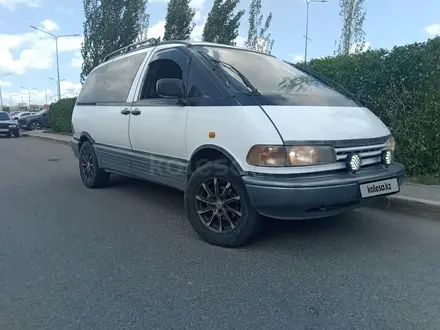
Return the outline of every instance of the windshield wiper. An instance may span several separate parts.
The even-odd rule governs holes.
[[[215,65],[213,68],[214,71],[219,65],[226,67],[238,75],[245,85],[247,87],[250,89],[253,95],[261,95],[256,87],[248,80],[244,74],[240,72],[237,68],[230,64],[220,60],[216,59],[204,52],[199,50],[199,52],[203,57],[209,61],[214,63]]]

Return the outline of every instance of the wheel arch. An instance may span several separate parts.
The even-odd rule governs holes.
[[[197,168],[210,161],[216,161],[214,160],[224,159],[228,161],[232,165],[233,165],[240,175],[245,175],[246,173],[239,164],[236,160],[228,151],[223,148],[216,145],[206,144],[208,145],[203,145],[194,150],[190,158],[188,166],[188,179],[191,175]]]
[[[93,144],[95,143],[94,139],[90,136],[90,134],[84,131],[80,133],[80,136],[78,140],[78,152],[81,148],[81,146],[84,142],[88,141]]]

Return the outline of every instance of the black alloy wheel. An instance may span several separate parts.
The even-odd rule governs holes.
[[[252,206],[248,196],[247,191],[242,179],[233,166],[216,162],[209,162],[196,169],[190,176],[185,193],[185,208],[189,222],[194,230],[202,239],[211,244],[226,247],[237,247],[245,244],[251,241],[261,230],[263,223],[263,219]]]
[[[217,233],[226,233],[232,231],[239,225],[242,218],[242,213],[241,198],[239,193],[233,184],[225,178],[217,177],[211,177],[202,182],[199,186],[196,196],[196,208],[200,221],[209,229]]]
[[[97,188],[103,186],[108,182],[110,174],[99,167],[97,158],[92,145],[90,142],[86,141],[81,146],[79,154],[79,167],[80,175],[82,179],[84,185],[89,188]]]
[[[81,161],[82,171],[84,176],[86,180],[91,180],[93,176],[94,172],[93,159],[93,157],[89,149],[85,149],[83,153],[82,152]]]

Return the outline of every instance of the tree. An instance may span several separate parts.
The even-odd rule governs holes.
[[[147,39],[148,35],[149,22],[150,16],[147,12],[147,6],[148,0],[146,0],[144,1],[145,5],[141,10],[140,15],[140,32],[136,41],[142,41]]]
[[[342,54],[349,55],[354,48],[357,48],[357,51],[361,51],[365,44],[365,33],[363,29],[363,25],[365,20],[366,14],[364,7],[364,0],[340,0],[339,4],[340,6],[340,11],[339,15],[343,21],[343,25],[340,39],[337,51],[338,54]]]
[[[163,40],[188,40],[194,28],[192,21],[195,14],[195,9],[190,8],[189,4],[190,0],[170,0],[168,4],[164,35]]]
[[[231,45],[235,45],[235,40],[238,35],[238,31],[240,24],[240,20],[246,11],[241,10],[234,14],[234,12],[240,0],[214,0],[213,6],[208,16],[203,32],[202,39],[205,41]]]
[[[138,37],[142,28],[142,21],[145,17],[145,11],[147,0],[83,0],[85,19],[83,24],[84,32],[84,38],[81,51],[83,59],[82,71],[80,75],[81,82],[84,82],[87,76],[100,62],[104,56],[134,42]]]
[[[250,49],[265,53],[270,54],[274,43],[274,41],[271,37],[271,33],[266,33],[270,26],[272,18],[272,13],[270,12],[265,21],[264,25],[262,25],[263,21],[263,14],[260,14],[262,5],[261,4],[261,0],[252,0],[250,4],[249,11],[249,28],[247,40],[245,43],[245,46]]]

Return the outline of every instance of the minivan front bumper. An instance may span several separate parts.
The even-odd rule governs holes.
[[[355,174],[345,171],[341,171],[323,174],[319,173],[290,177],[275,175],[249,175],[243,177],[252,205],[259,213],[265,216],[282,219],[303,219],[316,218],[334,215],[369,203],[378,197],[362,198],[359,185],[365,183],[397,178],[399,187],[403,184],[405,168],[401,163],[392,163],[388,168],[382,165],[369,166],[362,169]]]

